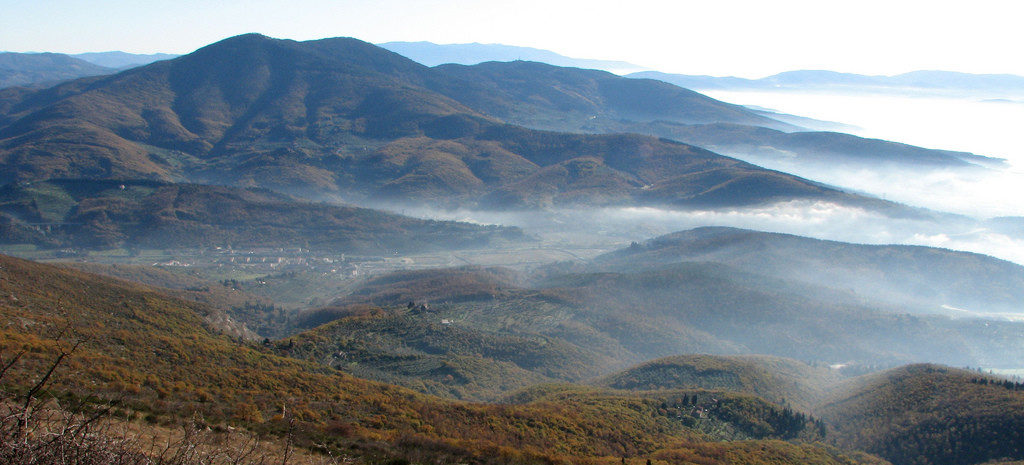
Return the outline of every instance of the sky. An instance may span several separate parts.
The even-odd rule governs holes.
[[[977,73],[1006,73],[1024,75],[1024,63],[1016,52],[1024,42],[1024,28],[1019,26],[1024,1],[903,1],[705,0],[563,1],[541,0],[497,1],[433,0],[201,0],[150,1],[140,0],[0,0],[0,50],[21,52],[42,51],[72,53],[118,50],[140,53],[185,53],[223,38],[251,31],[296,40],[349,36],[376,43],[391,41],[429,41],[437,43],[496,43],[541,48],[577,58],[621,60],[670,73],[728,75],[755,78],[793,69],[824,69],[865,74],[896,74],[924,68]]]

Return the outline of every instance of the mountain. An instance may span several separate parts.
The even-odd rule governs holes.
[[[519,241],[527,239],[518,228],[472,225],[464,223],[422,220],[368,209],[305,202],[266,190],[143,181],[52,180],[44,182],[9,184],[0,188],[0,211],[7,229],[26,233],[3,235],[3,243],[31,243],[42,247],[99,249],[118,248],[154,249],[195,248],[299,248],[336,253],[372,253],[376,254],[482,246],[503,241]]]
[[[708,465],[732,463],[737,455],[752,464],[783,463],[837,464],[878,463],[876,459],[821,446],[777,441],[792,437],[814,440],[821,437],[808,419],[752,396],[677,391],[639,396],[571,389],[521,405],[454,403],[388,385],[356,379],[325,366],[277,356],[268,347],[244,344],[223,334],[201,319],[207,308],[168,297],[149,288],[84,273],[0,256],[2,299],[0,303],[0,346],[5,360],[4,392],[26,393],[54,365],[44,388],[64,405],[118,398],[111,408],[124,417],[143,416],[150,422],[195,422],[222,429],[244,428],[287,439],[292,446],[369,461],[410,460],[540,464],[583,457],[603,461],[685,455]],[[708,412],[702,418],[684,422],[677,416],[684,407],[684,397]]]
[[[875,202],[778,172],[769,171],[688,145],[646,137],[619,134],[595,136],[543,132],[506,125],[467,105],[486,95],[480,85],[418,64],[398,55],[354,39],[328,39],[306,42],[278,40],[252,34],[224,40],[185,56],[125,71],[116,75],[79,80],[34,93],[0,91],[0,161],[6,168],[0,182],[69,178],[114,179],[140,178],[263,187],[311,197],[328,195],[444,205],[476,205],[494,208],[519,208],[551,205],[638,204],[679,206],[737,206],[800,198],[868,205]],[[659,101],[628,102],[635,89],[658,88],[666,97],[693,98],[711,107],[747,118],[741,109],[662,84],[617,78],[630,92],[621,93],[617,111],[640,110]]]
[[[718,101],[687,89],[648,79],[627,79],[598,71],[556,67],[543,63],[518,62],[484,63],[475,66],[443,65],[436,68],[440,71],[477,84],[480,90],[464,89],[454,98],[488,115],[523,126],[549,130],[592,133],[629,132],[667,138],[723,152],[744,159],[766,160],[777,163],[779,159],[802,165],[814,163],[833,168],[838,164],[865,166],[875,169],[880,165],[907,165],[917,168],[956,168],[1003,165],[1003,160],[962,152],[936,150],[833,132],[808,131],[782,120],[819,126],[823,123],[746,108]]]
[[[123,69],[135,67],[148,64],[157,61],[172,59],[181,55],[161,53],[147,54],[138,54],[119,51],[109,51],[105,52],[94,52],[82,53],[70,55],[75,58],[108,68]]]
[[[748,272],[849,291],[867,301],[891,302],[905,311],[944,313],[962,316],[1020,316],[1019,302],[1024,301],[1024,267],[988,256],[928,247],[893,245],[863,245],[813,239],[797,236],[730,228],[708,227],[673,233],[597,258],[599,262],[617,269],[629,269],[684,262],[715,262],[737,267]]]
[[[429,42],[389,42],[376,45],[399,54],[430,67],[445,64],[473,65],[493,61],[533,61],[563,67],[570,67],[602,70],[620,74],[639,71],[645,69],[641,66],[619,61],[571,58],[547,50],[498,44],[482,44],[478,43],[460,44],[436,44]]]
[[[817,411],[834,428],[840,445],[859,448],[879,455],[895,463],[916,463],[940,465],[966,465],[993,461],[1020,460],[1024,455],[1024,437],[1021,433],[1024,419],[1024,384],[971,371],[933,365],[917,364],[869,375],[846,382],[829,402],[824,403]]]
[[[99,65],[83,60],[57,53],[24,53],[2,52],[0,56],[0,89],[15,86],[33,86],[50,85],[60,82],[90,76],[110,74],[116,71],[113,68]]]
[[[786,72],[758,79],[670,74],[653,71],[644,71],[628,74],[629,77],[660,80],[684,87],[701,90],[820,90],[858,92],[956,92],[973,94],[993,92],[1024,92],[1024,77],[1005,74],[973,74],[944,71],[917,71],[891,76],[872,76],[821,70],[801,70]]]
[[[799,128],[760,115],[744,107],[719,101],[693,91],[655,80],[629,79],[603,71],[561,67],[536,62],[515,61],[484,63],[472,66],[444,65],[435,68],[442,73],[477,85],[473,88],[462,89],[453,97],[473,108],[512,123],[545,129],[578,131],[580,127],[595,127],[621,120],[641,122],[664,121],[686,124],[723,122],[774,127],[791,131]]]

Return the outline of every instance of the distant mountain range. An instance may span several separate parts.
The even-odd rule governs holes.
[[[64,81],[85,77],[111,74],[121,70],[150,63],[156,61],[174,58],[179,55],[165,54],[134,54],[116,51],[75,54],[71,55],[56,53],[22,53],[6,52],[0,53],[0,89],[15,86],[46,87]]]
[[[654,71],[644,71],[628,74],[634,78],[657,79],[684,87],[699,90],[817,90],[863,92],[884,92],[917,91],[931,92],[954,91],[971,95],[989,92],[1024,92],[1024,76],[1004,74],[973,74],[945,71],[917,71],[891,76],[875,76],[817,70],[800,70],[786,72],[759,79],[673,74]]]
[[[157,53],[151,54],[138,54],[119,51],[110,51],[106,52],[93,52],[74,54],[70,56],[104,67],[118,69],[125,69],[143,65],[158,61],[171,59],[180,56],[176,54]]]
[[[500,119],[530,113],[552,120],[597,112],[615,117],[695,123],[723,121],[756,124],[773,124],[764,116],[658,81],[628,79],[597,71],[576,70],[528,63],[482,65],[478,68],[428,68],[396,54],[352,38],[297,42],[251,34],[224,40],[185,56],[102,77],[86,78],[39,91],[12,88],[0,92],[0,160],[6,167],[0,182],[69,178],[138,178],[265,187],[310,197],[339,194],[376,199],[505,208],[582,204],[591,205],[630,204],[689,206],[749,205],[794,198],[827,200],[864,205],[878,203],[782,173],[766,170],[686,144],[644,136],[561,134],[510,126]],[[587,93],[554,91],[545,98],[530,97],[564,80],[591,88]],[[523,84],[494,72],[495,66],[516,69],[532,80]]]
[[[102,66],[80,59],[57,53],[7,53],[0,53],[0,88],[16,86],[42,86],[55,84],[64,81],[83,77],[101,75],[113,73],[114,69]]]
[[[377,45],[428,66],[447,64],[473,65],[493,61],[528,61],[539,62],[562,67],[571,67],[602,70],[618,74],[624,74],[649,69],[642,66],[620,61],[572,58],[561,55],[547,50],[498,44],[482,44],[478,43],[460,44],[436,44],[429,42],[386,42]]]
[[[1001,161],[967,153],[930,150],[836,133],[783,134],[800,130],[801,123],[820,128],[837,126],[722,103],[691,91],[655,81],[625,79],[599,71],[559,67],[535,62],[515,61],[506,63],[490,62],[473,66],[443,65],[432,70],[420,69],[410,85],[427,88],[417,98],[429,95],[454,100],[464,106],[453,113],[483,116],[531,128],[570,132],[601,133],[632,132],[677,140],[776,166],[795,160],[828,166],[853,165],[859,168],[876,168],[879,163],[911,166],[918,169],[999,165]],[[338,176],[337,167],[325,167],[306,161],[280,168],[285,179],[245,181],[274,188],[295,187],[302,181],[311,186],[308,191],[321,193],[349,189],[330,179]],[[176,170],[196,168],[217,178],[216,170],[206,170],[187,161],[196,154],[195,148],[153,140],[134,140],[130,133],[147,132],[151,129],[134,129],[107,142],[108,136],[88,136],[102,141],[85,151],[94,154],[101,147],[115,145],[121,151],[140,141],[151,148],[133,148],[133,153],[164,151],[156,158],[179,158]],[[495,175],[486,175],[467,165],[473,177],[450,179],[453,173],[466,170],[453,164],[441,173],[420,163],[416,170],[419,177],[425,168],[440,176],[428,190],[446,190],[465,195],[479,185],[494,186]],[[369,141],[356,134],[356,140],[326,142],[321,134],[313,138],[288,129],[275,137],[277,145],[301,137],[319,146],[318,150],[305,143],[304,153],[327,150],[329,146],[362,148],[377,146],[389,138],[374,134]],[[16,101],[28,97],[23,90],[0,95],[0,126],[28,113],[30,106]],[[170,57],[170,55],[135,55],[113,52],[89,55],[84,58],[117,60],[104,63],[120,65]],[[152,165],[152,160],[136,160],[148,177],[204,181],[209,178],[162,173],[168,169]],[[289,125],[293,128],[325,127],[330,124],[311,109],[313,121]],[[215,109],[216,125],[240,130],[236,121],[223,120],[225,114]],[[149,80],[143,93],[167,95],[167,89],[152,87],[163,79]],[[190,67],[188,73],[204,74],[226,65],[209,63],[209,67]],[[222,152],[228,147],[227,140],[214,139],[203,143]],[[407,124],[410,129],[421,122],[397,122],[403,115],[381,115],[377,118],[397,120],[386,124]],[[33,100],[35,111],[58,102],[48,97]],[[346,59],[341,52],[327,60],[324,55],[316,59],[342,66]],[[273,102],[277,97],[260,91],[260,106]],[[524,199],[524,205],[555,201],[545,194],[542,199]],[[362,89],[367,95],[382,96],[372,84]],[[538,51],[532,58],[564,63]],[[481,48],[473,46],[472,50],[517,50],[498,46]],[[174,97],[171,106],[185,111],[190,104],[178,103]],[[46,147],[58,156],[68,148]],[[296,107],[281,114],[299,115],[302,111]],[[64,98],[72,98],[63,92],[75,92],[70,85],[61,91]],[[115,99],[119,91],[105,91],[101,93]],[[179,86],[170,90],[174,95],[187,89]],[[388,190],[391,195],[401,199],[405,194]],[[91,73],[102,74],[114,71],[102,68]],[[186,65],[170,65],[183,73]],[[6,144],[0,139],[0,158]],[[185,131],[192,130],[185,116]],[[93,98],[78,95],[73,100]],[[127,155],[119,158],[139,158],[135,155]],[[390,71],[378,70],[383,77]],[[19,143],[30,142],[19,136]]]

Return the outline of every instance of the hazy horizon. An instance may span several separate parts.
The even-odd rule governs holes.
[[[496,43],[545,49],[570,57],[624,61],[666,72],[755,78],[797,69],[823,69],[873,75],[935,69],[975,73],[1004,73],[1024,75],[1024,63],[1007,59],[996,44],[1022,43],[1024,36],[1013,14],[991,14],[1014,9],[1014,2],[983,1],[971,9],[931,2],[862,2],[856,9],[800,0],[765,3],[747,0],[707,3],[646,0],[627,9],[615,2],[544,2],[533,0],[508,4],[449,1],[417,2],[407,0],[349,1],[309,0],[284,4],[269,1],[208,3],[191,0],[166,4],[159,8],[144,2],[109,1],[100,6],[62,0],[44,3],[10,2],[0,20],[0,47],[12,51],[50,51],[68,53],[119,50],[137,53],[187,53],[204,45],[237,34],[256,32],[279,38],[300,40],[347,36],[375,43],[394,41],[428,41],[436,43]],[[871,25],[873,34],[863,35],[865,25]]]

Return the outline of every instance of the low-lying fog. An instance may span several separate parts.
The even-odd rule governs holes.
[[[979,155],[1007,159],[1007,168],[974,171],[952,170],[924,172],[916,170],[864,170],[830,169],[819,166],[804,166],[781,159],[772,160],[764,157],[748,157],[741,153],[729,154],[768,167],[907,204],[978,217],[1009,216],[1024,216],[1024,142],[1019,136],[1024,123],[1024,95],[1004,95],[995,99],[993,95],[956,97],[927,95],[802,93],[790,91],[768,92],[706,91],[713,97],[733,103],[763,107],[786,113],[856,126],[851,132],[859,136],[889,140],[930,148],[971,152]]]
[[[467,221],[485,224],[517,225],[551,243],[571,243],[611,249],[671,232],[703,226],[727,226],[794,234],[816,238],[868,244],[907,244],[931,246],[986,254],[1024,265],[1024,236],[995,231],[969,218],[952,218],[942,222],[914,219],[895,219],[861,209],[822,202],[792,201],[756,208],[680,211],[646,207],[604,208],[589,210],[569,209],[540,212],[496,212],[461,210],[455,211],[434,211],[406,209],[407,214],[438,219]]]
[[[520,226],[554,243],[578,243],[611,248],[675,231],[709,225],[739,227],[857,243],[924,245],[986,254],[1024,265],[1024,218],[1009,218],[996,222],[986,220],[995,216],[1024,216],[1024,145],[1018,133],[1024,125],[1024,96],[961,98],[926,96],[824,94],[820,93],[710,91],[713,97],[739,104],[754,105],[801,116],[856,125],[857,135],[913,144],[931,148],[965,151],[1008,160],[1006,169],[977,170],[851,169],[751,158],[754,163],[905,204],[967,216],[936,221],[889,218],[871,211],[819,202],[794,201],[764,207],[707,211],[677,211],[654,208],[606,208],[589,211],[559,210],[536,213],[404,210],[410,214],[434,218]]]

